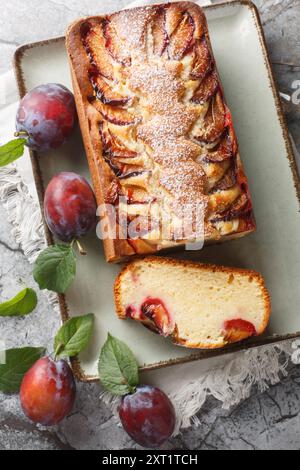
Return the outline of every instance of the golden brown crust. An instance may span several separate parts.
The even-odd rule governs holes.
[[[263,278],[257,271],[240,268],[234,268],[209,264],[204,264],[196,262],[163,257],[149,256],[145,257],[141,257],[128,263],[122,270],[115,281],[114,293],[116,312],[121,320],[126,320],[126,315],[122,306],[121,293],[121,285],[124,275],[131,271],[142,259],[149,263],[153,262],[162,265],[191,268],[195,268],[200,271],[221,272],[231,274],[238,274],[255,279],[261,290],[261,295],[264,301],[265,308],[264,317],[260,327],[257,332],[258,337],[264,333],[269,323],[271,312],[271,299]],[[235,343],[241,341],[245,338],[241,332],[239,337],[237,336],[227,337],[222,344],[215,345],[210,343],[199,343],[195,344],[179,338],[178,333],[176,330],[171,339],[173,343],[178,345],[193,349],[215,349],[224,347],[230,343]]]
[[[167,200],[170,194],[173,198],[168,209],[176,215],[187,202],[202,211],[205,222],[204,234],[206,242],[237,238],[255,231],[255,225],[247,182],[240,159],[229,111],[225,104],[221,83],[215,66],[205,17],[201,8],[191,2],[180,2],[172,4],[125,10],[107,17],[93,17],[75,22],[68,30],[66,43],[69,56],[75,95],[82,134],[97,199],[99,205],[109,201],[112,190],[120,186],[120,179],[109,166],[104,156],[104,151],[99,132],[100,123],[112,122],[117,117],[122,120],[130,118],[129,106],[116,107],[99,101],[91,103],[90,99],[96,95],[89,74],[91,63],[95,67],[106,66],[102,73],[102,86],[106,87],[114,71],[108,59],[107,42],[91,39],[89,46],[97,49],[97,55],[93,51],[88,54],[82,40],[82,27],[87,24],[97,31],[101,22],[107,27],[118,27],[123,35],[119,41],[138,50],[139,59],[132,69],[124,67],[129,60],[123,50],[110,50],[110,54],[122,54],[123,67],[132,91],[145,87],[148,103],[145,110],[151,113],[154,109],[158,117],[136,125],[136,132],[141,142],[151,148],[153,162],[160,167],[160,186],[164,193],[163,199]],[[103,242],[108,262],[119,262],[138,254],[152,254],[162,249],[185,245],[186,239],[177,242],[161,243],[148,240],[124,240],[112,236]],[[144,42],[139,43],[138,39],[143,27],[154,19],[158,29],[156,36],[158,49],[163,46],[159,22],[163,8],[167,10],[164,26],[171,40],[168,51],[173,61],[165,60],[163,69],[154,70],[156,65],[149,65],[141,57],[146,54]],[[187,109],[178,99],[184,91],[183,83],[178,78],[183,66],[179,59],[184,59],[186,53],[194,57],[191,84],[196,87],[194,106]],[[222,155],[210,151],[209,147],[217,142],[225,127],[225,121],[235,154],[236,182],[231,181],[229,163],[225,161],[226,153]],[[185,137],[201,110],[207,109],[206,119],[206,131],[196,128],[196,136]],[[201,146],[193,141],[194,137],[202,142],[207,151],[207,155],[203,154],[201,163],[196,159]],[[193,32],[192,42],[194,49],[190,52],[181,40]],[[242,208],[240,199],[245,194],[248,199]],[[174,135],[174,141],[166,140],[166,133]],[[240,216],[241,210],[247,210],[247,218]],[[126,125],[121,136],[128,138]],[[208,76],[212,67],[214,76]],[[151,84],[154,80],[157,86],[153,88]],[[208,194],[215,187],[217,192]],[[201,99],[208,102],[200,105]],[[196,47],[200,48],[198,56]],[[174,153],[177,158],[175,166]],[[191,20],[194,30],[190,27]],[[150,81],[146,83],[149,75]]]

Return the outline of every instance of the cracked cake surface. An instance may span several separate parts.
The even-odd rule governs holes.
[[[126,10],[106,16],[83,19],[72,25],[67,33],[67,48],[69,53],[76,100],[82,132],[98,203],[103,207],[102,226],[108,235],[103,239],[107,261],[120,261],[133,255],[148,254],[194,241],[212,242],[241,237],[256,230],[248,184],[241,161],[230,112],[225,101],[210,42],[206,19],[202,9],[193,3],[180,2]]]

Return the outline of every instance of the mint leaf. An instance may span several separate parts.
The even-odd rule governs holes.
[[[13,162],[19,158],[24,154],[24,148],[27,141],[27,140],[23,138],[19,138],[13,140],[2,146],[0,146],[0,167],[3,167]]]
[[[73,318],[66,322],[61,328],[58,332],[55,338],[54,345],[54,350],[57,358],[73,357],[80,353],[87,347],[91,337],[93,329],[94,318],[94,314],[89,314],[84,316]]]
[[[99,378],[104,388],[116,395],[124,396],[124,395],[135,392],[135,389],[139,382],[138,363],[132,352],[125,343],[108,334],[108,338],[101,351],[99,362]]]
[[[76,258],[72,245],[55,245],[48,248],[41,253],[37,259],[35,264],[34,273],[33,271],[34,279],[42,290],[47,289],[59,293],[64,293],[73,281],[76,274]]]
[[[45,354],[45,348],[38,348],[26,347],[19,349],[13,349],[5,351],[6,358],[5,360],[5,364],[0,364],[0,391],[7,393],[15,393],[19,391],[23,378],[26,373],[35,363],[39,359]],[[2,350],[0,357],[2,356],[3,351]]]
[[[26,288],[18,294],[12,299],[4,303],[0,304],[0,317],[24,316],[32,312],[36,308],[37,304],[37,296],[34,290],[29,288]]]

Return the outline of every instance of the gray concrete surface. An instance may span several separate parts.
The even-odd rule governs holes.
[[[263,394],[253,393],[252,397],[229,412],[222,410],[218,402],[210,399],[199,414],[201,425],[187,430],[168,444],[168,449],[300,449],[300,368],[292,367],[288,378]],[[135,446],[116,423],[105,406],[99,402],[99,389],[97,385],[79,385],[76,406],[71,416],[59,427],[46,430],[27,421],[21,413],[17,397],[0,395],[0,449],[127,449]],[[125,0],[104,1],[72,0],[2,0],[0,22],[0,74],[9,68],[14,50],[19,44],[62,34],[67,24],[78,16],[108,11],[119,8],[129,3]],[[255,0],[261,13],[267,40],[277,80],[282,91],[292,94],[291,83],[300,78],[300,44],[299,40],[300,0]],[[10,229],[4,209],[0,204],[0,299],[8,298],[22,285],[32,285],[31,268],[23,254],[10,235]],[[36,344],[50,344],[53,334],[59,323],[59,318],[54,315],[41,294],[38,311],[32,316],[16,320],[0,320],[0,331],[10,347],[27,343]],[[290,130],[300,149],[299,106],[288,104],[286,110]]]

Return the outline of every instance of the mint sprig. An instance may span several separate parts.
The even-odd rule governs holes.
[[[0,146],[0,167],[4,167],[20,158],[24,153],[24,149],[27,141],[28,140],[23,138],[19,138],[13,140],[2,146]]]
[[[54,349],[56,358],[60,358],[73,357],[77,355],[87,348],[90,339],[92,334],[94,321],[94,314],[89,314],[87,315],[73,318],[66,322],[61,328],[58,332],[55,338],[54,345]]]
[[[23,316],[27,315],[35,309],[37,305],[37,296],[34,290],[29,288],[26,288],[19,293],[12,299],[4,303],[0,304],[0,317],[4,317]]]
[[[4,359],[3,364],[0,363],[0,391],[6,393],[14,393],[19,392],[22,381],[24,376],[35,363],[39,359],[45,354],[45,349],[41,348],[25,347],[26,348],[12,349],[5,351],[0,351],[0,357]]]
[[[110,334],[108,334],[108,338],[101,351],[98,368],[100,381],[105,389],[116,395],[123,396],[130,393],[134,393],[139,382],[138,364],[134,355],[128,346],[123,342],[114,337]]]
[[[73,281],[76,274],[76,258],[73,246],[73,244],[65,245],[60,244],[58,245],[51,246],[43,251],[36,260],[33,275],[41,290],[47,289],[61,294],[66,292],[66,291]]]

